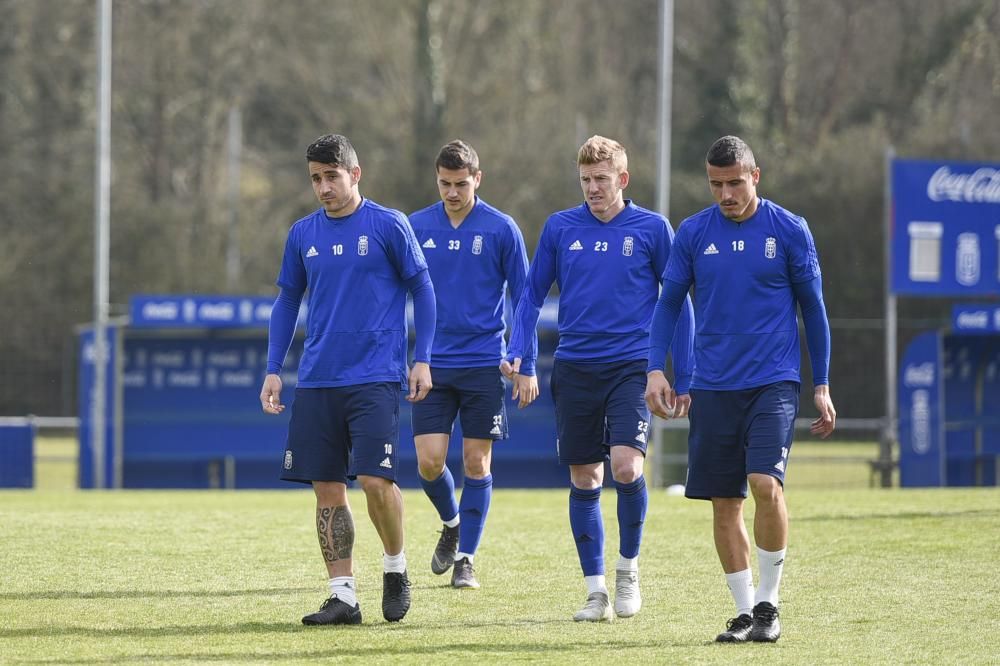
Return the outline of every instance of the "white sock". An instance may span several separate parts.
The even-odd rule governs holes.
[[[396,555],[383,554],[383,564],[384,572],[389,573],[404,573],[407,567],[405,551],[400,551],[400,553]]]
[[[634,572],[638,572],[638,555],[634,558],[626,558],[620,555],[618,562],[616,566],[616,570]]]
[[[602,573],[601,575],[585,576],[585,581],[587,588],[588,596],[595,592],[603,592],[604,594],[608,594],[605,577]]]
[[[778,608],[778,592],[784,564],[786,549],[774,552],[765,551],[757,547],[759,571],[759,581],[754,603],[767,602]]]
[[[457,552],[455,557],[455,561],[457,561],[464,558],[468,560],[471,565],[474,560],[474,556],[475,555],[461,552]]]
[[[752,615],[752,610],[754,603],[754,598],[755,592],[753,584],[752,573],[750,568],[742,571],[725,574],[726,579],[737,609],[737,616],[742,615]]]
[[[355,581],[353,576],[344,576],[338,577],[330,578],[328,582],[331,596],[335,596],[349,606],[353,607],[357,605]]]
[[[448,521],[444,521],[444,525],[450,528],[454,528],[460,524],[460,513],[455,515],[455,517]]]

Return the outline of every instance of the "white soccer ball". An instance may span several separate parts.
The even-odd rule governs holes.
[[[681,484],[672,484],[665,489],[666,494],[669,496],[684,496],[685,490],[685,485]]]

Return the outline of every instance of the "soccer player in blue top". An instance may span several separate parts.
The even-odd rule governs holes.
[[[691,386],[689,460],[686,497],[712,501],[715,545],[738,613],[716,639],[720,642],[775,641],[779,638],[778,591],[785,555],[788,525],[783,486],[799,401],[800,357],[796,305],[801,307],[815,386],[814,401],[820,416],[812,422],[811,432],[824,438],[834,431],[836,414],[829,392],[830,333],[823,299],[820,269],[814,241],[804,219],[757,195],[760,172],[749,146],[736,136],[724,136],[711,145],[706,158],[709,185],[716,204],[683,221],[678,229],[652,325],[646,397],[652,412],[663,415],[673,403],[662,372],[664,354],[671,343],[679,309],[692,284],[697,322],[695,371]],[[749,486],[755,501],[754,531],[760,579],[755,592],[750,568],[751,552],[742,510]]]
[[[555,403],[558,459],[570,468],[569,518],[588,594],[585,604],[573,617],[578,621],[599,621],[636,615],[642,605],[638,581],[638,558],[648,499],[643,470],[650,418],[644,399],[646,360],[649,350],[649,327],[663,271],[671,251],[673,233],[666,218],[622,198],[629,181],[626,150],[616,141],[594,135],[582,145],[576,157],[585,203],[551,215],[545,223],[528,276],[527,288],[516,311],[508,356],[501,368],[515,383],[515,392],[523,390],[537,354],[532,337],[540,309],[553,282],[559,284],[558,341],[550,386]],[[617,510],[620,538],[613,611],[604,576],[604,530],[600,506],[605,457],[610,457],[611,471],[617,491]],[[679,326],[674,354],[678,394],[687,394],[691,371],[692,328],[689,304]]]
[[[328,571],[330,595],[319,611],[301,618],[304,625],[357,624],[363,620],[356,593],[352,559],[355,529],[347,494],[347,479],[357,479],[366,495],[368,513],[384,545],[382,613],[389,622],[402,620],[410,605],[410,586],[405,565],[402,498],[396,483],[399,396],[401,386],[409,388],[408,401],[420,401],[432,387],[429,362],[435,316],[434,294],[424,258],[406,216],[362,197],[358,188],[361,172],[355,150],[346,137],[325,134],[307,148],[306,156],[312,187],[322,207],[290,227],[277,284],[280,288],[270,319],[267,371],[260,397],[264,412],[274,414],[282,413],[280,372],[290,345],[301,300],[308,290],[308,320],[283,462],[283,479],[311,484],[317,500],[316,523],[322,555]],[[405,305],[407,290],[413,295],[416,335],[415,361],[407,381]]]
[[[412,423],[421,484],[444,524],[430,563],[433,573],[441,575],[454,565],[451,582],[454,588],[479,588],[472,566],[490,506],[493,481],[490,467],[493,441],[508,438],[503,379],[498,366],[504,356],[504,294],[508,288],[517,306],[529,265],[522,235],[512,218],[484,202],[476,194],[482,178],[477,152],[462,140],[447,143],[436,157],[435,170],[441,201],[410,215],[410,220],[427,261],[437,300],[437,323],[432,353],[434,386],[425,399],[412,407]],[[464,482],[460,503],[456,502],[454,479],[446,464],[450,436],[457,416],[461,418],[463,438]],[[538,385],[532,377],[534,396]]]

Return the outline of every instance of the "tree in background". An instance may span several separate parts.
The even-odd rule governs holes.
[[[114,3],[112,253],[112,301],[118,313],[134,292],[222,292],[229,235],[227,117],[233,106],[242,110],[244,140],[238,213],[243,293],[273,294],[274,264],[289,224],[315,207],[310,191],[302,186],[302,148],[317,136],[333,130],[349,134],[365,157],[362,192],[406,211],[421,207],[436,196],[426,171],[441,143],[460,136],[476,146],[490,170],[483,194],[516,217],[532,250],[548,212],[578,203],[575,167],[563,158],[594,132],[621,138],[633,160],[632,194],[639,202],[656,200],[658,1],[620,0],[612,11],[592,0],[574,2],[426,0],[200,2],[195,0],[149,0]],[[704,176],[704,147],[721,134],[737,133],[756,147],[764,174],[761,191],[805,215],[824,254],[826,299],[832,319],[876,318],[882,315],[883,150],[891,143],[899,154],[994,160],[1000,153],[1000,73],[1000,5],[983,0],[932,3],[918,0],[676,0],[671,218],[675,223],[709,204]],[[73,326],[91,319],[93,255],[95,8],[91,0],[0,0],[0,300],[9,310],[0,346],[6,381],[0,392],[0,414],[72,414]],[[881,380],[836,376],[846,415],[881,415]],[[881,367],[881,335],[853,339],[834,332],[834,367]],[[902,301],[901,316],[941,317],[943,303]]]

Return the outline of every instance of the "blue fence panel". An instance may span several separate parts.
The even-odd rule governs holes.
[[[946,337],[944,341],[944,370],[946,486],[975,486],[976,473],[976,402],[977,374],[979,366],[979,346],[976,339],[967,337],[956,338]]]
[[[132,325],[117,330],[120,372],[109,372],[108,421],[105,479],[110,484],[120,470],[121,484],[127,488],[292,488],[297,486],[279,479],[302,345],[301,330],[284,364],[282,401],[288,408],[280,417],[262,413],[257,397],[266,368],[267,336],[265,327],[271,300],[252,297],[145,296],[133,298]],[[522,411],[507,395],[510,439],[496,443],[491,467],[497,487],[566,487],[569,471],[557,462],[554,408],[549,387],[555,344],[555,301],[547,302],[540,321],[540,355],[537,365],[541,394],[536,402]],[[92,486],[94,454],[89,448],[89,392],[94,374],[89,333],[83,332],[80,339],[81,487]],[[404,487],[420,487],[410,421],[410,407],[401,394],[399,484]],[[461,429],[457,423],[446,462],[460,484],[463,478]]]
[[[163,334],[127,335],[124,346],[123,391],[123,486],[131,488],[161,487],[208,488],[232,484],[237,488],[286,487],[278,478],[290,410],[293,403],[298,356],[291,352],[284,368],[282,401],[289,409],[277,416],[264,414],[259,407],[258,395],[266,366],[266,338],[259,331],[248,335]]]
[[[16,422],[0,423],[0,487],[7,488],[31,488],[34,484],[34,426],[27,422],[20,423]]]

